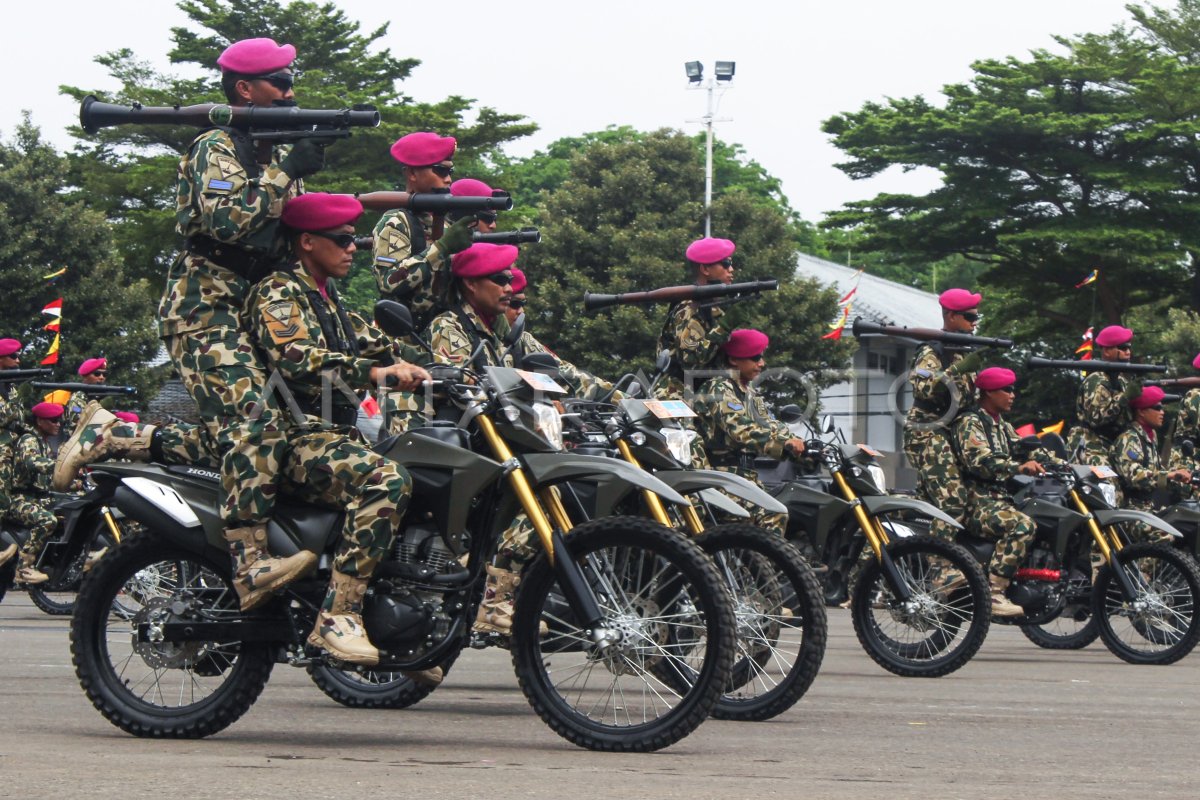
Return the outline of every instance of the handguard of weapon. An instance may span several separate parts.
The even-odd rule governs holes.
[[[1030,356],[1025,365],[1031,369],[1050,369],[1073,370],[1092,372],[1118,372],[1147,374],[1152,373],[1162,373],[1168,370],[1167,365],[1133,363],[1127,362],[1114,362],[1098,360],[1083,360],[1051,359],[1035,356]]]
[[[590,311],[617,305],[668,303],[687,301],[712,302],[724,298],[737,298],[758,294],[764,291],[772,291],[778,289],[778,280],[766,280],[724,284],[688,285],[662,288],[649,291],[614,294],[602,294],[586,292],[584,296],[584,309]]]
[[[1187,389],[1200,388],[1200,377],[1194,376],[1184,377],[1157,379],[1143,381],[1143,386],[1155,386],[1166,389]]]
[[[34,389],[53,391],[81,392],[89,396],[107,396],[130,395],[136,394],[136,387],[129,386],[102,384],[90,384],[75,382],[55,382],[35,381],[30,384]]]
[[[883,336],[910,339],[920,341],[936,341],[959,347],[1011,349],[1014,345],[1013,340],[1004,338],[984,337],[961,333],[928,328],[912,328],[904,326],[890,326],[873,323],[857,317],[852,324],[852,333],[857,338],[865,336]]]
[[[199,104],[187,106],[156,107],[139,104],[119,105],[101,102],[92,94],[82,100],[80,111],[80,126],[91,135],[102,128],[128,124],[161,125],[184,125],[202,128],[215,127],[235,127],[258,132],[261,138],[271,138],[267,131],[287,132],[286,138],[300,138],[307,132],[345,130],[354,127],[378,127],[381,116],[376,109],[367,107],[332,110],[269,106],[232,106],[224,104]]]
[[[515,231],[489,232],[491,233],[475,232],[472,237],[473,243],[484,243],[517,245],[527,243],[540,243],[541,239],[540,231],[532,226]]]
[[[413,193],[394,191],[379,191],[354,195],[365,208],[382,211],[405,208],[415,213],[430,213],[441,216],[451,212],[465,215],[481,211],[505,211],[513,209],[512,197],[507,194],[497,194],[490,197],[454,196],[448,193]]]
[[[24,369],[18,369],[0,370],[0,383],[9,383],[27,381],[46,377],[52,374],[52,370],[48,368],[28,368]]]

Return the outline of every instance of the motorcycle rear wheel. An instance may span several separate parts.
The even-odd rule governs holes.
[[[80,585],[85,575],[84,569],[90,552],[113,547],[116,543],[104,522],[99,520],[85,545],[70,563],[60,568],[65,572],[64,579],[60,580],[58,575],[50,582],[28,586],[26,590],[32,602],[45,613],[52,616],[68,616],[73,613]],[[55,589],[49,588],[50,584],[61,584],[61,588]]]
[[[1103,565],[1097,575],[1092,596],[1092,614],[1097,623],[1100,637],[1113,654],[1129,663],[1162,665],[1174,663],[1190,653],[1200,639],[1200,569],[1190,557],[1169,546],[1156,544],[1138,544],[1124,547],[1116,553],[1115,568],[1123,570],[1137,592],[1130,601],[1124,597],[1111,564]]]
[[[241,618],[238,599],[228,579],[228,562],[220,564],[164,541],[150,532],[125,541],[103,557],[83,584],[71,629],[71,651],[76,673],[89,699],[105,718],[126,732],[141,737],[170,738],[199,738],[218,732],[240,718],[258,698],[274,665],[268,645],[216,642],[178,644],[138,640],[138,627],[183,619],[232,620]]]
[[[592,521],[576,526],[565,538],[571,557],[579,566],[604,615],[604,627],[617,638],[603,649],[569,612],[556,613],[562,606],[551,595],[561,595],[554,568],[544,552],[525,570],[516,598],[511,653],[520,685],[532,707],[558,735],[584,748],[606,751],[654,751],[668,746],[687,736],[707,718],[721,697],[733,661],[735,620],[730,598],[712,562],[696,544],[671,530],[643,518],[615,516]],[[551,632],[542,637],[538,630],[544,621]],[[673,679],[662,678],[664,669],[676,672]]]

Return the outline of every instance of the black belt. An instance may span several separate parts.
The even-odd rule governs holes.
[[[235,245],[220,242],[210,237],[202,235],[195,235],[188,238],[186,248],[188,252],[205,258],[236,273],[246,279],[257,279],[265,276],[270,267],[280,263],[278,258],[269,254],[251,252]]]
[[[358,411],[357,407],[335,401],[331,407],[329,417],[326,421],[334,425],[354,427],[357,423]],[[308,415],[323,418],[320,398],[310,400],[306,398],[296,397],[298,404],[303,412]]]

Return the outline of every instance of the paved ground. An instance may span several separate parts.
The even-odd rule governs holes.
[[[995,626],[976,660],[953,676],[932,680],[900,679],[881,670],[860,650],[846,611],[830,610],[831,637],[823,668],[808,696],[789,713],[768,723],[744,724],[711,721],[673,748],[651,755],[608,755],[579,750],[550,732],[525,704],[504,651],[465,652],[444,686],[416,708],[402,711],[356,711],[342,708],[323,696],[300,670],[278,665],[264,694],[246,716],[224,732],[207,740],[166,742],[134,739],[109,724],[87,703],[70,666],[66,620],[44,616],[21,594],[10,594],[0,605],[0,709],[0,797],[241,798],[279,797],[502,798],[873,798],[1132,798],[1196,796],[1196,743],[1200,738],[1200,655],[1170,667],[1135,667],[1119,661],[1098,643],[1078,653],[1039,650],[1014,630]]]

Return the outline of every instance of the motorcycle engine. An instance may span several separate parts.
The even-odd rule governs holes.
[[[438,583],[466,576],[467,570],[459,564],[434,527],[417,524],[406,528],[398,535],[392,550],[377,569],[373,593],[364,601],[363,622],[369,637],[380,649],[394,652],[402,649],[416,653],[426,645],[436,644],[449,633],[451,621],[463,602],[456,591],[448,591]]]
[[[1055,605],[1062,590],[1061,584],[1056,581],[1052,582],[1041,580],[1018,580],[1014,581],[1009,591],[1009,595],[1012,601],[1024,609],[1026,617],[1033,617]],[[1024,566],[1034,569],[1059,569],[1058,560],[1052,551],[1040,543],[1034,543],[1029,550]]]

